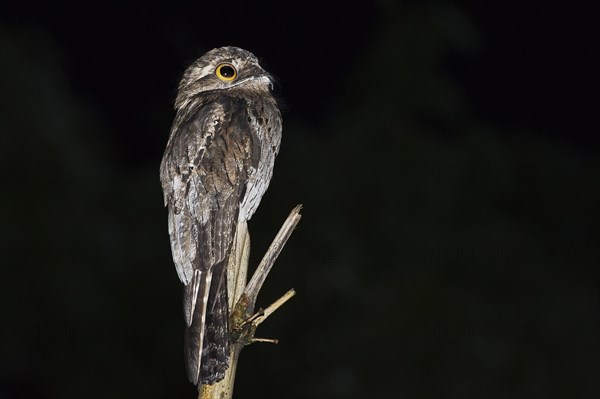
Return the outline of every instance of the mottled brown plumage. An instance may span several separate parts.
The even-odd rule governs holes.
[[[192,64],[185,72],[180,84],[175,106],[177,112],[160,168],[160,174],[168,216],[172,252],[179,278],[184,285],[184,313],[186,324],[185,354],[188,377],[195,385],[215,383],[223,378],[229,356],[227,283],[225,270],[236,231],[246,228],[246,223],[254,213],[271,179],[274,161],[281,140],[281,116],[271,92],[271,78],[259,65],[255,55],[236,47],[224,47],[209,51]]]

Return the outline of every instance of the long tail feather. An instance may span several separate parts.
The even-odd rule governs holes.
[[[193,278],[189,285],[185,287],[184,298],[184,309],[187,325],[185,336],[185,351],[187,374],[190,381],[196,385],[205,384],[212,384],[223,379],[228,365],[229,347],[227,282],[223,263],[206,272],[196,270]]]
[[[210,271],[204,272],[196,270],[191,282],[185,287],[184,298],[184,310],[187,326],[185,334],[185,353],[187,374],[190,381],[198,386],[200,381],[201,361],[202,356],[201,354],[204,343],[205,325],[208,301],[213,273]]]
[[[207,313],[205,328],[204,348],[202,353],[201,376],[201,384],[212,384],[223,379],[228,366],[229,350],[229,343],[228,320],[229,315],[226,274],[224,264],[219,267],[215,267]]]

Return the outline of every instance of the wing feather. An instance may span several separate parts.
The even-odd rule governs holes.
[[[169,207],[169,231],[174,262],[180,281],[185,285],[190,284],[195,268],[206,269],[210,260],[203,262],[198,244],[202,236],[201,231],[210,221],[210,190],[206,186],[206,172],[202,167],[204,157],[214,138],[221,134],[220,127],[226,119],[222,104],[215,102],[206,104],[198,103],[187,112],[176,117],[161,165],[161,181],[163,189],[165,205]]]

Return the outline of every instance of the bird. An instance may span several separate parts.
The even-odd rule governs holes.
[[[160,167],[160,178],[164,196],[164,203],[168,210],[168,228],[172,255],[178,276],[183,286],[183,302],[185,325],[184,349],[187,376],[194,385],[213,384],[223,379],[228,366],[230,349],[228,320],[230,310],[226,269],[235,238],[248,232],[247,222],[256,211],[272,177],[275,158],[279,151],[282,129],[281,113],[273,93],[274,78],[261,67],[257,58],[249,51],[233,46],[212,49],[202,55],[186,69],[179,84],[175,104],[175,115]]]

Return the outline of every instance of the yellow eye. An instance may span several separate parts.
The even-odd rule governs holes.
[[[235,68],[232,64],[226,63],[225,63],[218,65],[215,71],[216,76],[221,80],[226,82],[234,80],[237,76],[237,72]]]

